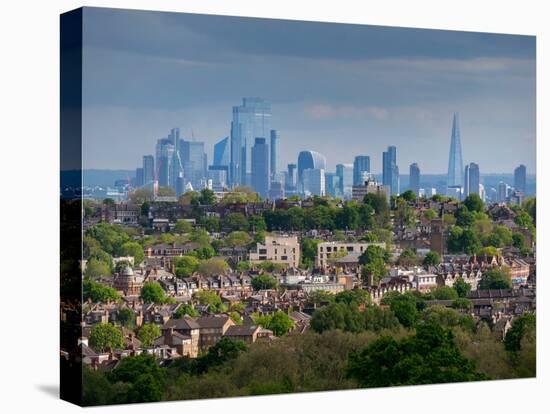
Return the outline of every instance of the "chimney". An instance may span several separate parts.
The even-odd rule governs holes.
[[[172,342],[173,330],[174,332],[173,327],[169,327],[164,330],[164,344],[167,345],[172,346]]]

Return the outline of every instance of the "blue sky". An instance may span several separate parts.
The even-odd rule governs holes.
[[[460,113],[464,162],[478,162],[482,173],[509,172],[520,163],[527,165],[529,174],[535,171],[535,37],[525,36],[262,19],[106,9],[86,8],[84,13],[83,122],[83,158],[85,168],[133,169],[140,164],[142,154],[153,153],[156,140],[168,134],[170,128],[178,126],[185,137],[205,141],[210,161],[214,142],[229,134],[232,105],[239,105],[243,96],[260,96],[272,102],[273,126],[281,132],[281,165],[296,161],[298,152],[306,148],[326,154],[329,170],[339,163],[352,162],[355,154],[370,154],[373,172],[381,171],[381,153],[389,145],[397,145],[398,164],[402,173],[408,173],[409,164],[416,161],[424,173],[446,173],[453,111]]]

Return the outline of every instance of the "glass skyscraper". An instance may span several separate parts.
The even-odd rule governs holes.
[[[388,146],[387,151],[383,152],[383,185],[387,186],[390,190],[390,194],[393,195],[399,194],[399,169],[396,162],[396,146]]]
[[[171,167],[173,159],[174,151],[174,146],[169,138],[162,138],[157,141],[156,148],[156,162],[158,185],[162,187],[169,187],[171,182],[170,178],[172,171]]]
[[[357,185],[356,186],[364,184],[365,174],[370,174],[370,157],[365,155],[359,155],[355,157],[353,167],[353,185]]]
[[[525,195],[526,191],[526,166],[523,164],[514,169],[514,187],[516,191],[520,191],[524,193]]]
[[[249,185],[251,182],[251,148],[256,138],[262,138],[266,139],[270,136],[271,112],[271,104],[260,98],[243,98],[242,106],[233,106],[233,117],[231,127],[231,147],[230,156],[231,160],[230,173],[231,186],[244,185]]]
[[[409,186],[411,190],[418,198],[420,191],[420,169],[417,163],[414,163],[410,165],[409,174]]]
[[[471,163],[465,167],[464,182],[464,196],[466,197],[471,194],[476,194],[480,195],[480,178],[479,165],[475,163]]]
[[[271,130],[270,133],[270,173],[273,181],[278,173],[278,164],[280,133],[276,130]]]
[[[313,151],[301,151],[298,156],[298,160],[297,167],[298,171],[297,180],[298,191],[303,192],[303,172],[307,169],[321,169],[324,171],[326,168],[326,160],[325,156],[317,152]]]
[[[254,146],[252,148],[251,156],[252,172],[251,176],[253,189],[262,197],[267,198],[269,191],[270,178],[269,165],[269,149],[265,138],[256,138]]]
[[[155,161],[153,155],[143,155],[143,165],[142,163],[143,170],[143,184],[146,185],[152,185],[152,184],[156,178],[155,167]]]
[[[340,177],[340,191],[342,196],[347,199],[351,198],[352,194],[353,180],[353,175],[354,169],[352,164],[337,164],[336,167],[336,175]]]
[[[458,188],[462,186],[464,181],[463,176],[463,164],[461,144],[458,115],[456,112],[453,117],[450,149],[449,154],[449,158],[447,180],[447,187],[454,187]]]
[[[217,143],[214,146],[213,162],[212,166],[230,166],[230,154],[229,141],[229,137],[225,137]]]
[[[207,159],[204,148],[204,142],[182,140],[181,148],[183,161],[184,177],[186,184],[190,182],[194,189],[197,190],[201,188],[206,177],[207,165]]]

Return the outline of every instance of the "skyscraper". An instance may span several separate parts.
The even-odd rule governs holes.
[[[170,166],[171,169],[169,177],[169,186],[173,189],[177,196],[181,195],[183,191],[183,163],[181,155],[181,144],[183,140],[180,139],[180,132],[179,128],[172,128],[168,137],[168,139],[173,146],[172,160]]]
[[[335,173],[331,173],[325,172],[325,190],[326,194],[332,197],[337,198],[341,197],[340,187],[341,189],[340,180],[340,176]]]
[[[350,199],[352,195],[353,179],[353,175],[354,169],[353,164],[337,164],[336,167],[336,173],[340,178],[340,192],[343,197],[347,199]]]
[[[152,184],[156,178],[155,169],[155,161],[153,155],[143,155],[143,161],[142,165],[143,169],[143,184],[148,186]]]
[[[313,151],[302,151],[299,153],[297,167],[298,171],[297,178],[297,183],[298,191],[303,191],[303,171],[307,169],[323,169],[323,172],[326,168],[326,158],[321,154],[317,152]]]
[[[481,196],[480,191],[480,180],[479,165],[475,163],[471,163],[465,167],[464,180],[464,196],[466,197],[471,194],[477,194]]]
[[[280,136],[279,132],[276,130],[271,130],[270,133],[270,172],[272,180],[274,180],[278,172],[278,156]]]
[[[525,195],[526,189],[526,166],[522,164],[521,165],[514,169],[514,187],[516,191],[520,191],[524,193]]]
[[[325,170],[321,168],[314,168],[312,169],[305,169],[303,172],[303,191],[304,195],[309,196],[317,195],[318,196],[325,196]]]
[[[266,138],[270,135],[271,111],[271,107],[269,103],[260,98],[243,98],[242,106],[233,106],[233,117],[231,127],[231,148],[230,155],[231,161],[230,174],[231,186],[243,185],[247,185],[251,183],[251,148],[254,143],[255,138]]]
[[[417,163],[414,163],[410,165],[409,172],[409,186],[416,196],[419,197],[420,189],[420,169]]]
[[[260,194],[261,197],[265,198],[268,196],[270,180],[269,167],[269,149],[265,138],[256,138],[254,146],[252,147],[251,158],[252,169],[251,173],[252,185],[253,189]]]
[[[285,175],[285,192],[288,194],[295,194],[296,190],[297,180],[297,165],[293,163],[287,165],[287,171]]]
[[[134,187],[139,188],[143,186],[144,182],[144,175],[143,177],[144,172],[143,168],[139,167],[141,168],[136,168],[136,172],[134,184]]]
[[[181,145],[181,150],[183,162],[184,176],[186,184],[190,182],[195,190],[201,189],[201,185],[207,175],[207,159],[204,147],[204,142],[198,141],[192,141],[182,140]]]
[[[387,152],[383,152],[383,185],[388,186],[390,190],[391,195],[399,194],[399,169],[396,162],[396,146],[388,146]]]
[[[449,155],[447,182],[447,187],[460,187],[464,184],[463,175],[463,164],[461,142],[458,115],[456,112],[453,117],[451,140]]]
[[[230,154],[229,141],[229,137],[225,137],[217,143],[214,146],[213,162],[212,166],[230,166]]]
[[[169,187],[171,182],[170,178],[172,173],[172,164],[174,153],[174,146],[171,141],[167,138],[162,138],[157,141],[156,148],[156,167],[157,169],[156,176],[158,180],[158,185],[162,187]]]
[[[365,174],[370,174],[370,157],[365,155],[359,155],[355,157],[353,167],[353,185],[362,185],[365,178]]]

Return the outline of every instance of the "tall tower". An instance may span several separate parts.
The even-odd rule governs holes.
[[[525,195],[526,189],[526,166],[522,164],[521,165],[514,169],[514,186],[516,191],[520,191],[524,193]]]
[[[255,139],[255,143],[252,149],[251,155],[252,173],[252,185],[254,190],[259,193],[262,198],[266,198],[268,196],[270,180],[269,179],[269,150],[265,138],[258,138]]]
[[[255,142],[255,138],[263,138],[268,139],[270,135],[271,113],[271,105],[266,101],[260,98],[244,98],[241,106],[234,106],[231,127],[230,159],[231,157],[230,177],[232,186],[245,185],[251,184],[251,150]]]
[[[410,188],[415,194],[418,198],[420,191],[420,169],[417,163],[414,163],[410,165],[409,176],[409,186]]]
[[[453,117],[451,140],[449,158],[447,180],[447,187],[454,187],[459,188],[464,184],[463,175],[464,169],[463,164],[461,143],[458,114],[456,112]]]
[[[274,180],[278,172],[278,156],[280,136],[279,132],[276,130],[270,130],[270,169],[271,179]]]
[[[387,151],[383,152],[383,185],[387,186],[390,190],[390,194],[394,195],[399,194],[399,170],[396,161],[396,146],[388,146]]]
[[[359,155],[355,157],[353,167],[353,185],[357,186],[359,185],[363,185],[364,183],[365,174],[369,175],[370,171],[370,157],[366,155]]]
[[[481,196],[480,191],[480,180],[479,165],[475,163],[471,163],[465,167],[464,182],[464,196],[466,197],[471,194],[477,194]]]

